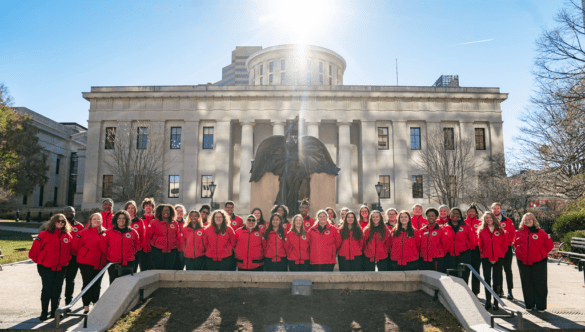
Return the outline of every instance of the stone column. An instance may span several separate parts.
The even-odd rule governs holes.
[[[393,135],[392,139],[393,143],[394,159],[393,164],[395,165],[394,170],[395,205],[398,210],[403,209],[411,209],[408,203],[412,201],[412,186],[408,166],[408,150],[410,149],[409,142],[409,132],[405,121],[392,121],[392,131]]]
[[[337,122],[338,128],[339,141],[338,152],[338,156],[340,171],[338,177],[338,184],[337,188],[338,194],[338,198],[337,202],[341,205],[346,206],[351,206],[353,199],[353,194],[351,174],[352,174],[351,163],[350,129],[351,123],[347,122]]]
[[[229,121],[218,121],[214,129],[215,147],[214,160],[216,167],[215,171],[214,182],[217,186],[213,198],[214,203],[219,203],[221,208],[224,202],[228,200],[228,196],[230,185],[230,170],[229,166],[230,154],[230,137],[231,133]]]
[[[246,120],[241,123],[242,128],[240,160],[240,177],[239,200],[239,205],[247,211],[250,211],[249,207],[250,203],[251,190],[250,177],[251,160],[253,157],[253,132],[254,124],[253,120]]]
[[[377,169],[377,142],[376,133],[377,133],[375,121],[361,121],[361,138],[362,160],[362,187],[363,203],[377,203],[378,198],[375,186],[379,179]]]
[[[273,129],[273,135],[280,135],[284,136],[285,134],[285,126],[286,122],[282,121],[272,121]]]
[[[182,131],[181,145],[184,150],[183,159],[183,177],[181,180],[183,187],[179,189],[182,193],[179,195],[183,198],[183,202],[188,208],[196,206],[198,194],[197,183],[200,181],[198,172],[199,130],[199,121],[185,121]]]
[[[312,136],[318,138],[319,138],[319,122],[311,122],[307,124],[307,136]]]

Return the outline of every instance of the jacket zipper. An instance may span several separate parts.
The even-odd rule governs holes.
[[[195,260],[196,257],[196,249],[195,234],[195,230],[193,230],[193,256]]]
[[[121,236],[121,261],[122,265],[124,265],[123,262],[124,264],[123,253],[123,242],[124,234],[120,232]]]
[[[301,236],[300,234],[298,235],[299,241],[299,263],[300,265],[302,260],[301,253]]]
[[[401,261],[403,264],[404,262],[404,242],[405,232],[402,232],[402,243],[401,258],[402,256]]]
[[[495,260],[495,255],[493,243],[493,233],[490,232],[490,237],[492,248],[492,256],[494,262]]]
[[[58,268],[60,264],[61,250],[61,244],[60,233],[58,237],[59,239],[59,255],[57,267]]]
[[[431,261],[429,259],[429,242],[431,234],[431,230],[429,228],[429,234],[427,234],[427,261]]]
[[[278,236],[276,232],[274,233],[275,237],[275,261],[274,259],[275,263],[278,259],[278,251],[277,246],[278,248],[277,242],[277,238]]]
[[[250,260],[249,253],[249,249],[251,238],[251,232],[249,232],[248,244],[247,249],[247,266],[248,270],[250,268],[249,265]]]
[[[530,232],[528,229],[527,236],[527,265],[529,265],[529,252],[530,236]]]
[[[216,261],[219,261],[218,247],[219,243],[219,236],[216,232]]]
[[[351,243],[352,235],[352,231],[350,231],[349,246],[348,258],[351,260]]]
[[[166,223],[166,232],[167,242],[166,240],[167,248],[167,252],[171,252],[169,250],[169,235],[168,237],[169,229],[169,223]]]

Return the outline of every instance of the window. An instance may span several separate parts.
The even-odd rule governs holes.
[[[319,75],[319,85],[323,85],[323,75]]]
[[[54,187],[54,194],[53,201],[54,205],[57,205],[58,193],[58,189],[59,189],[58,187]]]
[[[329,85],[332,85],[332,79],[333,78],[329,77]]]
[[[381,185],[382,183],[382,190],[381,188],[380,198],[390,198],[390,176],[388,175],[382,175],[380,176],[379,177],[379,181]]]
[[[115,138],[116,134],[116,127],[106,127],[105,150],[106,149],[114,149]]]
[[[25,195],[23,197],[22,203],[23,205],[27,205],[28,203],[28,197],[29,196]]]
[[[171,198],[178,198],[179,196],[179,189],[180,183],[179,185],[180,176],[178,175],[170,175],[169,178],[169,188],[168,197]]]
[[[475,146],[476,150],[486,150],[485,143],[485,129],[483,128],[475,128]]]
[[[138,127],[137,130],[137,149],[146,149],[147,147],[147,127]]]
[[[180,149],[181,141],[181,127],[171,127],[171,135],[170,148],[173,149]]]
[[[55,174],[59,174],[60,168],[60,162],[61,162],[60,158],[57,158],[56,161],[56,165]]]
[[[322,73],[323,71],[323,63],[321,62],[319,62],[319,72]]]
[[[386,127],[379,127],[378,130],[378,150],[387,150],[389,149],[388,136],[388,128]]]
[[[263,77],[261,77],[260,80],[260,85],[263,85]]]
[[[329,68],[329,75],[332,75],[333,71],[332,70],[332,66],[330,63]]]
[[[443,128],[444,136],[444,145],[446,150],[454,150],[454,129],[452,128]]]
[[[213,176],[211,175],[202,175],[201,186],[201,198],[207,198],[211,197],[211,192],[209,188],[209,186],[213,181]]]
[[[411,146],[411,150],[420,150],[421,148],[421,138],[420,127],[412,127],[414,128],[410,128],[410,136]]]
[[[260,75],[263,75],[263,66],[261,63],[260,68]]]
[[[203,130],[203,149],[213,149],[213,134],[214,128],[212,127],[204,127]]]
[[[286,80],[286,75],[285,73],[281,73],[281,84],[285,84]]]
[[[281,70],[284,71],[285,69],[285,60],[281,60]]]
[[[412,184],[413,198],[423,198],[423,176],[421,175],[414,175],[416,176],[412,176]]]
[[[113,175],[103,175],[102,195],[102,197],[112,197],[113,183]]]
[[[271,73],[269,76],[269,85],[272,85],[273,83],[273,76]]]
[[[271,72],[272,74],[274,67],[273,69],[274,62],[269,62],[269,72]]]
[[[39,195],[39,206],[42,207],[44,202],[43,203],[44,193],[44,186],[40,186]]]

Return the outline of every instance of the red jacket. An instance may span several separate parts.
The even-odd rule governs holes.
[[[155,219],[154,217],[155,217],[153,213],[152,215],[148,216],[144,215],[142,219],[142,220],[145,224],[145,227],[147,227],[148,223],[149,225],[151,221]]]
[[[206,228],[200,228],[194,229],[188,226],[183,228],[182,232],[183,234],[183,238],[185,243],[184,248],[184,257],[194,259],[205,255],[205,249],[203,241],[204,233]]]
[[[513,245],[514,240],[516,237],[516,230],[514,224],[512,220],[508,218],[502,217],[502,219],[500,223],[500,225],[504,230],[504,231],[507,235],[507,240],[508,240],[506,245]]]
[[[309,232],[305,235],[298,235],[291,229],[287,234],[285,246],[286,251],[288,260],[294,261],[297,264],[302,264],[306,261],[310,259],[310,250],[309,252],[310,245]]]
[[[167,222],[157,219],[153,219],[148,226],[146,232],[148,252],[149,252],[152,246],[162,250],[163,253],[169,253],[173,249],[178,249],[179,251],[183,251],[184,240],[182,238],[182,233],[179,224],[175,221]]]
[[[236,243],[234,252],[238,268],[249,270],[258,268],[264,264],[263,260],[264,256],[262,235],[263,233],[261,229],[257,226],[251,230],[246,227],[239,228],[235,233],[235,241]]]
[[[318,228],[319,224],[317,223],[308,230],[310,242],[309,246],[310,252],[310,264],[336,264],[336,252],[341,244],[341,238],[337,228],[328,223],[326,224],[323,232],[320,232]]]
[[[283,229],[284,227],[285,233],[285,234],[288,233],[288,230],[289,232],[292,226],[293,225],[289,222],[285,222],[283,223],[282,224]]]
[[[476,240],[475,242],[478,243],[479,239],[478,230],[482,223],[483,222],[475,217],[473,218],[467,217],[464,222],[472,227],[472,230]]]
[[[309,216],[308,215],[304,217],[303,216],[304,222],[304,224],[305,230],[309,231],[309,229],[313,227],[315,223],[315,220]]]
[[[419,230],[415,228],[413,237],[408,237],[407,232],[403,231],[401,233],[398,237],[394,236],[392,231],[391,248],[391,260],[396,261],[400,265],[405,265],[409,262],[415,261],[419,259],[420,241],[420,234]]]
[[[494,229],[493,234],[490,230],[488,226],[486,228],[479,232],[478,239],[478,245],[480,252],[480,258],[488,258],[490,262],[496,261],[500,258],[504,257],[508,248],[507,244],[507,237],[503,230]]]
[[[105,254],[101,250],[100,243],[106,232],[98,233],[98,229],[94,227],[86,229],[80,232],[73,237],[72,250],[73,254],[77,256],[77,263],[93,266],[95,270],[101,270],[107,263]]]
[[[449,219],[447,218],[438,218],[436,222],[438,223],[436,224],[443,225],[447,223]]]
[[[130,228],[124,233],[120,232],[117,227],[108,229],[104,234],[101,243],[100,241],[101,250],[106,256],[107,262],[120,263],[125,267],[129,261],[135,261],[135,254],[140,248],[139,238],[138,234],[134,229]]]
[[[230,227],[226,227],[225,233],[217,234],[214,226],[212,225],[207,227],[204,233],[203,241],[205,248],[205,255],[215,261],[220,261],[232,255],[235,244],[235,235],[234,230]]]
[[[341,244],[338,253],[339,256],[343,257],[347,260],[354,260],[356,256],[359,256],[363,254],[363,234],[361,240],[356,240],[353,236],[353,230],[349,230],[349,238],[345,239],[341,238]],[[341,237],[342,230],[340,228],[339,232]]]
[[[145,222],[139,218],[135,218],[132,222],[130,226],[132,228],[138,233],[139,237],[140,249],[138,250],[145,250],[147,247],[146,231]]]
[[[523,264],[527,265],[531,265],[544,259],[548,256],[548,254],[553,248],[553,242],[549,235],[544,230],[540,229],[535,233],[531,232],[528,227],[525,227],[517,232],[514,242],[514,245],[516,249],[515,253],[518,260],[522,261]]]
[[[392,239],[391,238],[390,230],[384,225],[385,232],[384,239],[381,238],[381,234],[375,234],[373,238],[368,242],[370,231],[369,227],[364,229],[363,240],[363,248],[364,256],[370,259],[371,262],[377,262],[384,259],[388,258],[388,248],[390,247]]]
[[[259,224],[258,222],[257,226],[260,230],[261,232],[261,236],[262,234],[266,229],[268,227],[268,223]],[[284,229],[284,225],[283,223],[283,227]]]
[[[108,229],[113,227],[112,219],[113,215],[110,211],[110,213],[102,212],[104,211],[100,212],[102,217],[102,224],[104,228]]]
[[[286,257],[285,240],[286,242],[286,231],[284,238],[276,232],[272,231],[268,234],[266,239],[263,238],[262,242],[264,250],[264,254],[265,258],[269,258],[274,262],[281,261],[281,258]]]
[[[78,234],[85,229],[85,226],[82,224],[74,220],[72,221],[74,222],[70,223],[71,229],[70,235],[73,237]],[[89,223],[88,224],[89,226]]]
[[[475,238],[471,226],[460,222],[458,231],[456,234],[450,223],[443,225],[444,241],[444,245],[445,253],[454,256],[459,256],[461,252],[463,252],[470,249],[474,249],[476,247]]]
[[[421,215],[417,216],[413,216],[411,220],[412,224],[415,229],[420,229],[424,227],[428,224],[428,220]]]
[[[233,229],[235,231],[243,226],[244,223],[242,218],[234,214],[234,218],[230,217],[230,225]]]
[[[363,229],[361,230],[365,229],[366,226],[367,228],[369,221],[367,220],[361,220],[360,218],[360,223],[359,221],[360,227]]]
[[[38,237],[34,240],[28,256],[36,263],[51,269],[53,271],[60,271],[65,266],[67,266],[71,258],[71,248],[72,236],[56,228],[52,233],[45,231],[39,233]]]
[[[444,243],[444,232],[441,226],[436,224],[431,228],[428,224],[424,228],[420,229],[419,233],[420,239],[420,257],[422,257],[424,261],[431,262],[434,258],[443,257],[445,256],[445,251],[443,247]]]

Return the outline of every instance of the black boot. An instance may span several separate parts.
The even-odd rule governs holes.
[[[72,299],[71,297],[66,297],[65,300],[65,305],[69,305],[71,303]]]
[[[60,298],[55,298],[51,299],[51,309],[50,318],[54,318],[55,317],[55,313],[59,306],[60,300]]]
[[[490,302],[488,302],[486,301],[485,305],[485,309],[488,310],[492,308],[491,300]]]
[[[494,301],[493,309],[495,310],[499,310],[499,303],[496,301]]]
[[[48,310],[50,299],[43,299],[41,300],[42,304],[42,311],[39,319],[41,320],[39,321],[44,321],[48,319]]]

